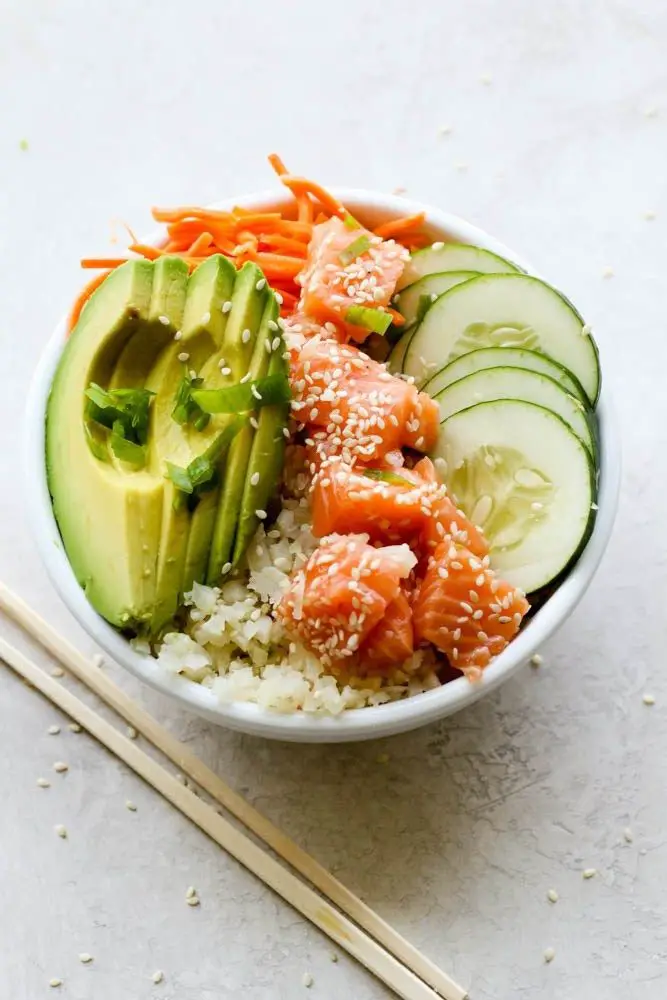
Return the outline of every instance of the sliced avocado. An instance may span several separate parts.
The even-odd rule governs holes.
[[[246,262],[237,274],[229,317],[222,344],[224,355],[231,369],[233,380],[237,381],[247,373],[253,354],[255,341],[267,299],[271,294],[262,272],[253,262]]]
[[[246,473],[234,546],[232,564],[237,565],[256,531],[260,521],[256,511],[265,511],[270,500],[275,493],[283,471],[285,447],[284,429],[287,425],[290,409],[288,402],[262,408],[257,418],[259,427],[255,432]],[[281,337],[280,347],[272,353],[268,374],[287,373],[287,365],[284,356],[284,344]]]
[[[211,420],[204,433],[192,426],[179,424],[173,416],[178,386],[191,365],[196,368],[213,354],[213,361],[227,324],[227,313],[221,309],[232,293],[236,273],[230,262],[217,254],[196,270],[189,282],[180,309],[171,314],[163,310],[161,314],[170,320],[171,343],[162,353],[145,385],[156,393],[152,408],[151,441],[151,468],[155,475],[165,477],[166,461],[184,467],[214,444],[228,422],[228,417]],[[197,511],[201,501],[193,511],[170,479],[164,478],[165,503],[163,507],[160,548],[158,557],[155,607],[151,622],[151,631],[157,633],[175,614],[182,594],[191,533],[194,525],[199,536],[208,523]],[[178,315],[182,335],[176,341],[172,317]],[[198,537],[199,546],[210,545],[210,533],[207,544],[204,537]]]
[[[190,531],[183,573],[182,588],[182,593],[188,593],[192,588],[194,582],[201,582],[205,580],[211,544],[219,500],[219,485],[202,495],[192,515]]]
[[[234,439],[221,472],[220,499],[214,528],[207,573],[207,582],[211,585],[217,584],[223,574],[223,568],[232,561],[235,537],[249,458],[255,431],[249,424]],[[248,297],[260,296],[259,302],[237,309],[237,322],[230,321],[227,332],[234,339],[238,331],[238,317],[243,316],[242,322],[251,324],[242,328],[250,331],[250,337],[244,339],[249,343],[241,343],[244,350],[249,344],[253,350],[247,366],[236,375],[235,382],[249,374],[253,380],[267,375],[271,354],[267,349],[275,335],[273,330],[279,315],[279,307],[273,293],[267,293],[264,286],[257,292],[255,279]],[[222,349],[231,360],[233,348],[225,337]],[[246,280],[242,288],[247,291],[249,284],[247,277],[251,272],[246,271]],[[236,301],[232,308],[231,316],[235,317]],[[238,364],[241,355],[239,351],[236,356]],[[247,269],[245,264],[241,274]]]
[[[139,260],[128,262],[113,272],[92,295],[65,347],[51,388],[46,417],[46,466],[54,512],[72,568],[90,602],[100,614],[117,627],[136,627],[149,618],[152,613],[164,486],[150,471],[104,462],[95,456],[88,443],[85,392],[91,381],[109,387],[116,366],[128,343],[141,337],[149,364],[159,349],[164,335],[148,320],[153,282],[153,263]],[[137,354],[136,368],[142,367]]]

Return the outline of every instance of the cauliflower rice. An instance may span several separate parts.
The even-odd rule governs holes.
[[[303,566],[319,544],[310,531],[310,508],[304,496],[283,498],[281,512],[268,531],[260,525],[247,553],[245,568],[219,588],[195,584],[185,598],[189,618],[184,631],[167,633],[157,651],[157,663],[169,673],[180,674],[211,689],[222,702],[253,702],[264,708],[286,713],[296,711],[336,715],[344,710],[384,704],[439,686],[436,656],[430,651],[420,650],[388,674],[363,677],[327,672],[318,659],[301,645],[291,641],[273,615],[292,574]]]

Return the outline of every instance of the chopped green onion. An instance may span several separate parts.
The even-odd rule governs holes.
[[[193,492],[194,487],[187,470],[168,461],[166,463],[166,475],[180,491],[189,494]]]
[[[105,429],[101,431],[99,436],[91,427],[88,422],[84,422],[84,431],[88,446],[91,452],[98,460],[106,462],[109,460],[108,451],[106,446],[100,435],[106,433]]]
[[[342,265],[346,266],[365,253],[371,245],[370,238],[366,235],[361,235],[350,243],[339,255],[339,259]]]
[[[192,376],[187,370],[180,381],[175,396],[175,404],[172,413],[172,419],[181,425],[193,424],[196,429],[201,431],[206,427],[210,419],[195,402],[192,397],[192,390],[203,385],[203,378]]]
[[[146,444],[149,419],[149,408],[154,393],[144,388],[106,390],[95,383],[91,383],[84,393],[88,400],[87,416],[95,422],[110,429],[119,422],[123,430],[117,432],[128,441],[141,445]]]
[[[144,445],[133,442],[124,436],[125,428],[120,420],[114,423],[109,438],[109,444],[112,451],[118,459],[139,468],[145,466],[146,456],[146,450]]]
[[[266,406],[289,402],[291,398],[289,382],[285,374],[279,373],[257,380],[233,385],[225,388],[209,390],[193,390],[192,397],[203,412],[212,414],[223,413],[238,413],[256,410]]]
[[[372,479],[394,485],[399,485],[412,487],[414,484],[407,479],[389,470],[369,469],[365,469],[363,475]]]
[[[346,321],[352,324],[366,329],[379,334],[384,334],[391,324],[392,320],[390,314],[375,308],[370,308],[356,305],[349,308],[345,315]]]
[[[360,223],[348,212],[343,219],[344,224],[346,228],[354,230],[355,229],[361,228]]]

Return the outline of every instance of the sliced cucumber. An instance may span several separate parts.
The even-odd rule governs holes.
[[[519,267],[491,252],[474,246],[452,243],[434,243],[433,245],[413,253],[397,283],[397,292],[423,277],[430,274],[455,271],[477,271],[484,274],[521,272]]]
[[[479,271],[452,271],[430,274],[425,276],[407,287],[395,297],[394,302],[395,307],[405,319],[405,329],[411,327],[417,320],[421,319],[432,303],[441,294],[471,278],[479,276]]]
[[[424,390],[433,396],[449,385],[474,372],[497,367],[510,367],[526,369],[546,375],[558,382],[566,391],[588,403],[588,398],[577,378],[558,363],[535,351],[518,348],[503,347],[478,349],[461,356],[442,368],[425,383]]]
[[[414,328],[406,333],[392,348],[387,358],[387,365],[390,371],[399,374],[402,370],[403,363],[410,340],[416,330]]]
[[[582,549],[591,531],[594,519],[595,471],[588,451],[563,420],[550,411],[533,403],[515,400],[503,400],[477,404],[453,415],[444,422],[434,454],[446,461],[448,485],[458,503],[470,519],[483,530],[489,542],[492,565],[505,580],[529,593],[547,585],[565,569]]]
[[[486,347],[520,347],[541,352],[564,366],[579,379],[592,405],[596,402],[600,383],[600,372],[596,347],[579,314],[565,298],[539,279],[523,274],[492,274],[472,279],[451,289],[436,300],[415,332],[405,352],[403,371],[419,380],[426,367],[436,362],[441,366],[474,349]]]
[[[506,399],[522,400],[540,405],[561,417],[582,441],[593,459],[596,451],[594,422],[588,406],[562,388],[556,381],[545,375],[519,368],[499,367],[473,373],[453,383],[434,396],[440,407],[442,421],[447,420],[451,415],[478,403]]]

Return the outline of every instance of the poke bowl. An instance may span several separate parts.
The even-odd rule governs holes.
[[[451,214],[395,196],[354,189],[305,187],[286,174],[287,189],[224,200],[211,208],[155,213],[168,229],[135,248],[131,262],[92,261],[105,269],[70,317],[57,324],[39,364],[28,401],[26,449],[29,511],[33,530],[46,571],[67,607],[104,652],[146,683],[216,724],[254,735],[299,742],[342,742],[388,736],[444,718],[491,692],[523,666],[580,602],[605,551],[614,523],[620,476],[619,443],[597,348],[589,328],[569,301],[496,239]],[[227,245],[231,218],[241,247]]]

